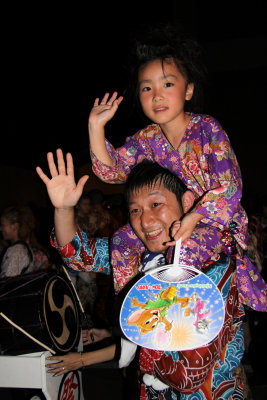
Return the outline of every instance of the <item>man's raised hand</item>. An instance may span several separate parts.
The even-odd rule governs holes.
[[[85,175],[79,179],[78,183],[76,186],[74,175],[74,169],[72,157],[70,153],[67,153],[66,156],[67,167],[66,169],[63,153],[61,149],[56,150],[57,158],[57,166],[56,166],[53,155],[50,151],[47,155],[49,170],[51,175],[51,179],[46,175],[40,167],[37,167],[36,170],[39,176],[45,184],[47,188],[48,194],[52,203],[55,208],[61,209],[65,209],[73,207],[76,205],[83,191],[84,186],[89,177],[88,175]]]

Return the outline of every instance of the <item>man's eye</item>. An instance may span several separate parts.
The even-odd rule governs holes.
[[[154,208],[159,206],[161,204],[157,202],[154,202],[153,205]]]
[[[134,214],[138,213],[139,210],[137,209],[131,209],[130,212],[130,214]]]

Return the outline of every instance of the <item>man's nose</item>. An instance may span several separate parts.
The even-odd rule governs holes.
[[[146,229],[147,228],[153,223],[154,219],[153,212],[150,210],[146,210],[148,211],[143,211],[142,215],[141,216],[141,223],[142,227]]]

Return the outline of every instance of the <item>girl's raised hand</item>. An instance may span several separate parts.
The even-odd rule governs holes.
[[[39,176],[45,184],[47,188],[48,194],[52,203],[55,208],[61,209],[74,207],[77,203],[82,193],[85,184],[89,177],[88,175],[83,176],[76,186],[74,175],[74,170],[72,157],[70,153],[67,153],[66,157],[67,163],[67,170],[66,168],[62,150],[58,149],[56,153],[57,155],[57,168],[56,166],[53,155],[51,152],[47,154],[47,157],[49,169],[51,175],[51,179],[44,173],[40,167],[37,167],[36,170]]]
[[[181,221],[175,221],[172,226],[171,229],[171,236],[174,240],[167,243],[165,243],[169,246],[174,246],[179,239],[182,238],[182,242],[191,237],[192,234],[197,224],[203,217],[203,215],[193,212],[185,215]]]
[[[120,103],[122,102],[123,98],[122,96],[118,97],[118,93],[116,92],[115,91],[109,99],[109,93],[106,93],[101,102],[99,104],[99,98],[96,98],[94,104],[93,108],[91,110],[89,117],[89,130],[92,125],[96,126],[100,126],[104,127],[107,122],[112,119],[116,112]]]

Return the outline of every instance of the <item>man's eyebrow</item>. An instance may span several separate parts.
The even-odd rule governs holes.
[[[163,193],[162,195],[162,192],[157,190],[154,191],[149,193],[147,196],[150,197],[157,195],[163,197],[165,197]],[[132,201],[128,203],[128,206],[130,206],[138,203],[136,202],[138,201]]]

